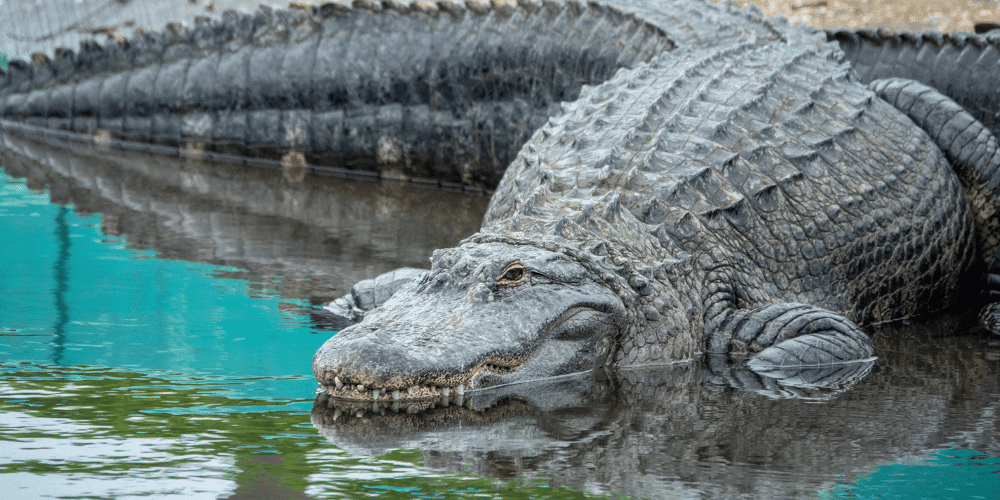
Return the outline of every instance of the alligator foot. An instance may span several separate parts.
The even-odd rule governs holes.
[[[780,303],[744,310],[732,310],[720,324],[719,328],[709,334],[706,349],[709,353],[748,353],[753,355],[746,365],[757,372],[779,368],[786,370],[791,369],[805,369],[868,360],[875,355],[869,337],[848,319],[832,311],[798,303]]]
[[[350,293],[325,305],[320,312],[325,320],[340,328],[356,323],[362,319],[365,313],[383,304],[397,291],[405,285],[423,277],[428,271],[423,269],[411,268],[401,268],[382,274],[375,278],[360,281],[352,287]]]

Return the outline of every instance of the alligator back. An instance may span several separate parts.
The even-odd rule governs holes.
[[[724,282],[747,308],[779,301],[802,302],[837,311],[862,324],[912,315],[947,303],[976,255],[973,231],[961,185],[945,159],[921,129],[854,80],[833,44],[794,45],[777,41],[763,46],[749,44],[710,50],[676,52],[620,74],[603,85],[585,88],[580,99],[538,131],[520,153],[493,197],[483,228],[484,232],[609,243],[648,267],[640,271],[700,293],[711,282]],[[693,297],[694,304],[710,304],[712,297]]]

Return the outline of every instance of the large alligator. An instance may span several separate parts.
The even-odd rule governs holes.
[[[233,149],[300,165],[322,156],[391,172],[492,186],[512,153],[520,149],[498,183],[481,231],[454,249],[434,251],[432,271],[389,275],[376,284],[373,303],[385,303],[330,339],[313,357],[314,374],[330,395],[354,398],[438,398],[479,388],[587,371],[599,366],[668,363],[710,352],[752,355],[751,366],[825,365],[869,359],[875,353],[860,326],[947,307],[971,287],[962,286],[997,249],[998,152],[988,117],[1000,109],[997,89],[974,87],[937,90],[909,80],[878,80],[869,89],[856,79],[840,47],[822,35],[747,11],[696,2],[659,3],[619,0],[614,5],[543,2],[481,4],[368,2],[245,16],[142,38],[134,44],[103,46],[17,64],[7,73],[2,112],[5,127],[44,135],[46,127],[95,134],[106,143],[135,138],[184,147]],[[873,41],[891,39],[893,61],[951,60],[953,69],[967,66],[970,53],[987,77],[997,74],[997,36],[923,37],[831,32],[863,62]]]
[[[382,305],[330,339],[313,357],[314,374],[331,396],[392,401],[445,398],[476,388],[497,387],[610,366],[657,364],[691,359],[702,353],[752,354],[749,365],[758,368],[828,365],[869,359],[875,353],[860,325],[888,321],[946,307],[958,298],[966,280],[995,249],[999,151],[991,131],[947,96],[911,80],[879,80],[869,89],[854,79],[839,47],[793,27],[774,40],[752,39],[714,47],[684,46],[619,73],[599,86],[590,87],[531,137],[508,169],[494,195],[481,230],[456,248],[434,252],[432,269],[402,286]]]

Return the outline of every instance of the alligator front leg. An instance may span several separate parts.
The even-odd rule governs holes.
[[[869,337],[853,322],[833,311],[799,303],[790,302],[769,305],[748,309],[730,309],[719,314],[717,319],[706,322],[706,351],[710,353],[752,354],[747,366],[756,370],[777,367],[814,367],[853,362],[870,359],[874,353]]]
[[[345,327],[358,322],[362,319],[365,313],[379,306],[384,303],[403,286],[423,277],[429,271],[424,269],[410,268],[402,268],[382,274],[375,278],[360,281],[352,287],[350,293],[329,303],[323,307],[322,313],[323,319],[331,323],[336,327]]]

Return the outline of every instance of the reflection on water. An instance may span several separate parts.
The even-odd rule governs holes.
[[[5,137],[0,148],[0,163],[10,175],[27,178],[29,186],[48,189],[52,203],[73,205],[77,213],[100,213],[99,227],[104,235],[126,235],[130,247],[156,250],[157,257],[214,264],[238,269],[217,270],[216,274],[244,278],[253,286],[265,282],[284,296],[302,297],[316,304],[343,295],[356,282],[399,267],[429,267],[428,258],[434,249],[451,246],[478,229],[489,199],[484,196],[415,188],[413,184],[364,182],[312,177],[306,182],[289,182],[279,173],[127,151],[105,151],[75,143],[65,144],[65,148],[53,148]]]
[[[452,245],[475,230],[487,200],[480,196],[424,190],[409,185],[312,178],[293,184],[279,174],[124,153],[73,151],[3,138],[0,181],[0,353],[0,482],[19,497],[86,497],[279,498],[384,496],[394,498],[572,498],[620,494],[649,498],[800,498],[932,494],[943,491],[912,485],[932,481],[969,493],[994,491],[1000,466],[1000,343],[961,314],[918,323],[882,325],[874,334],[880,360],[847,377],[851,383],[825,387],[810,379],[780,386],[718,358],[651,369],[598,373],[509,390],[477,393],[464,403],[411,414],[387,409],[339,408],[330,400],[313,398],[310,356],[330,334],[309,323],[309,306],[342,294],[356,281],[399,266],[424,266],[432,248]]]
[[[751,372],[725,363],[686,363],[642,369],[621,370],[602,376],[575,378],[518,390],[517,396],[501,392],[481,394],[462,406],[439,407],[413,415],[405,411],[377,413],[347,407],[348,402],[318,397],[312,412],[313,422],[330,442],[353,453],[377,455],[399,446],[424,450],[425,464],[444,471],[502,477],[542,472],[555,483],[599,493],[625,492],[644,498],[682,497],[701,498],[815,498],[818,491],[851,492],[844,487],[875,466],[896,461],[915,462],[941,447],[971,448],[986,454],[980,462],[963,465],[964,493],[996,491],[1000,469],[1000,455],[1000,372],[997,365],[1000,346],[987,335],[969,331],[975,319],[958,315],[923,323],[883,325],[876,333],[875,344],[881,356],[868,375],[851,389],[825,401],[795,398],[771,389]],[[924,475],[898,477],[897,484],[913,484]]]

